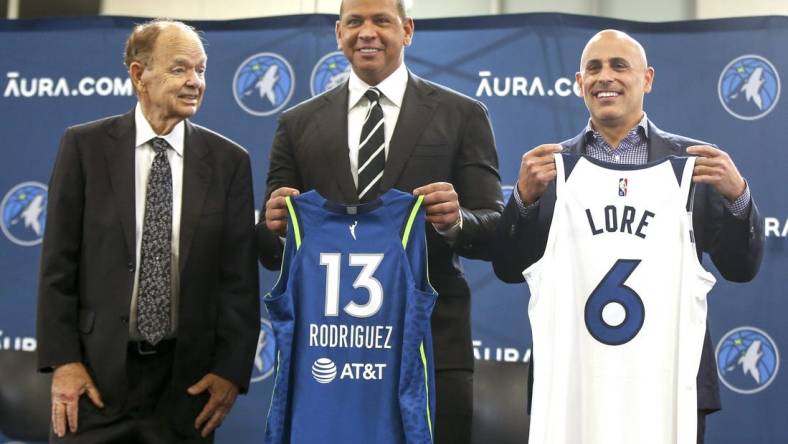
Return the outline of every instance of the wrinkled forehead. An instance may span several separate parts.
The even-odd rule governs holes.
[[[154,53],[160,56],[169,57],[188,57],[205,59],[206,56],[202,42],[198,35],[187,29],[183,29],[177,26],[171,26],[162,30],[154,45]]]

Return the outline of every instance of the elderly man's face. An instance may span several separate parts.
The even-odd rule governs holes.
[[[200,40],[194,33],[176,26],[170,26],[161,31],[157,39],[149,63],[145,66],[140,79],[142,86],[138,88],[140,99],[146,108],[160,119],[175,119],[182,120],[195,114],[202,101],[205,88],[205,74],[207,58]]]
[[[413,33],[413,21],[409,18],[403,21],[398,12],[396,0],[345,0],[342,6],[342,14],[336,25],[336,37],[338,45],[352,65],[355,73],[368,84],[375,86],[398,68],[403,59],[403,48],[410,44]]]
[[[619,33],[605,32],[600,34],[586,46],[581,62],[581,71],[576,74],[576,79],[581,88],[585,103],[591,115],[593,124],[608,126],[629,125],[633,121],[642,117],[644,93],[650,92],[654,73],[653,69],[646,66],[645,56],[631,39]]]

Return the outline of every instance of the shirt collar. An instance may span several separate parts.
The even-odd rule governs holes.
[[[649,137],[649,129],[648,131],[649,121],[645,110],[641,119],[638,123],[635,128],[639,129],[641,136],[647,141]],[[594,135],[597,132],[593,129],[591,119],[589,119],[587,124],[583,132],[586,140],[592,140]]]
[[[178,123],[168,135],[157,135],[152,128],[150,124],[142,113],[141,106],[138,102],[135,108],[135,122],[136,134],[135,147],[139,148],[147,143],[152,139],[156,137],[160,137],[166,140],[175,152],[182,157],[184,149],[185,129],[185,125],[183,121]]]
[[[396,107],[400,108],[403,99],[408,80],[408,70],[403,62],[396,70],[385,79],[375,86],[382,93],[383,97]],[[366,92],[371,86],[359,78],[351,68],[348,85],[349,91],[348,111],[357,105]]]

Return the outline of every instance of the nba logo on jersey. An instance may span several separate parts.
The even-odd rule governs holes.
[[[619,180],[618,193],[619,196],[624,197],[627,195],[627,191],[628,179],[626,178],[620,178]]]

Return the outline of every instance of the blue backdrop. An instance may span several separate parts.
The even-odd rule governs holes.
[[[788,16],[652,24],[557,14],[518,15],[417,21],[414,43],[406,52],[406,63],[413,72],[483,101],[489,109],[496,136],[503,184],[511,191],[523,152],[541,143],[559,142],[578,133],[587,122],[587,112],[572,86],[584,43],[598,30],[611,27],[628,31],[644,45],[656,74],[653,92],[645,99],[648,116],[662,129],[713,142],[730,152],[751,189],[766,220],[767,252],[759,276],[750,284],[733,284],[719,280],[710,297],[709,323],[717,348],[724,409],[708,419],[708,443],[788,443],[788,379],[779,355],[788,340],[786,284],[788,219],[786,187],[788,104],[781,100],[781,74],[788,72]],[[0,238],[0,350],[35,350],[36,277],[45,215],[46,186],[61,134],[66,126],[131,110],[135,101],[122,61],[122,47],[133,23],[143,19],[98,17],[80,19],[0,21],[0,188],[3,234]],[[335,53],[334,16],[311,15],[193,24],[205,32],[209,62],[206,102],[194,120],[243,144],[251,152],[258,207],[263,197],[270,143],[281,111],[340,81],[347,66],[345,58]],[[474,347],[477,359],[526,360],[530,357],[530,330],[527,319],[527,286],[498,283],[487,263],[468,261],[465,265],[473,291]],[[218,442],[257,442],[262,432],[272,383],[273,345],[269,327],[264,323],[250,396],[242,397],[218,434]],[[257,78],[274,68],[279,78],[271,95],[254,88]],[[756,372],[745,373],[737,358],[748,349],[760,353]],[[261,270],[261,293],[272,287],[275,275]]]

